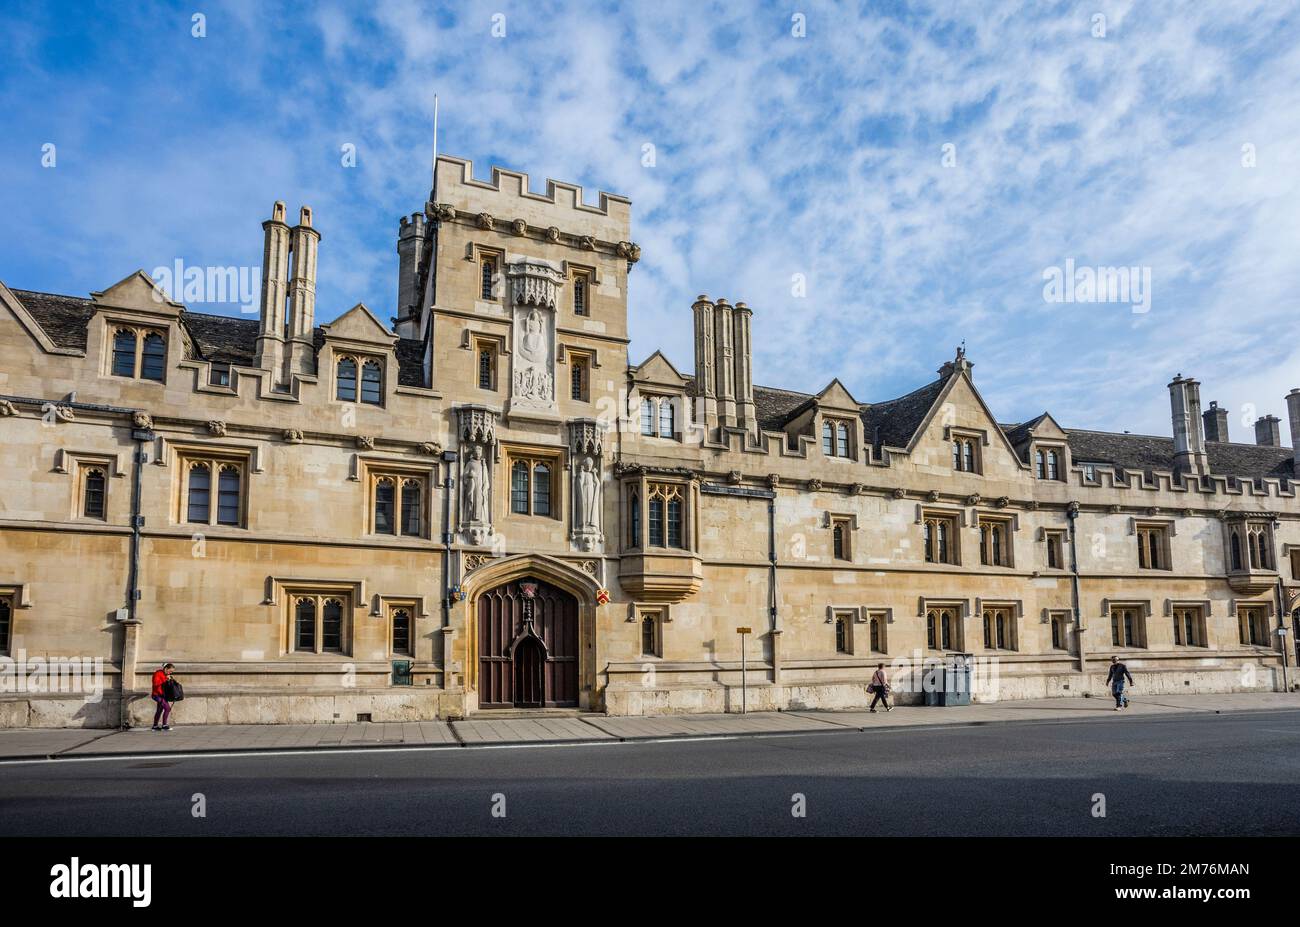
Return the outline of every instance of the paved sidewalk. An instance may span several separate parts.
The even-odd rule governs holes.
[[[1300,693],[1236,693],[1220,695],[1178,695],[1137,697],[1126,712],[1115,713],[1110,698],[1063,698],[993,703],[950,708],[906,706],[891,711],[806,711],[642,717],[609,717],[596,714],[493,718],[486,712],[462,721],[280,725],[183,725],[163,734],[144,728],[121,731],[72,729],[0,731],[0,760],[315,749],[469,747],[638,740],[886,730],[954,725],[1117,719],[1138,716],[1291,709],[1300,708]]]

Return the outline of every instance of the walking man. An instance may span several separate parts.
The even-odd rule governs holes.
[[[1120,662],[1118,656],[1112,655],[1111,663],[1106,681],[1110,687],[1116,703],[1115,711],[1119,711],[1128,706],[1128,699],[1125,693],[1126,682],[1133,685],[1133,678],[1124,663]]]
[[[171,662],[166,664],[154,672],[152,678],[151,697],[157,704],[152,730],[157,731],[169,731],[170,727],[168,723],[172,707],[165,690],[167,683],[173,674],[174,666]]]
[[[869,711],[875,714],[877,702],[883,702],[886,711],[893,711],[887,699],[890,690],[890,686],[884,664],[880,662],[872,678],[870,687],[874,695]]]

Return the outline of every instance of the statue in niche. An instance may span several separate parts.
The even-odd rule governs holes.
[[[475,446],[465,464],[463,477],[466,518],[471,523],[485,523],[488,519],[488,482],[487,467],[481,446]]]
[[[599,511],[600,481],[591,457],[582,457],[576,477],[576,484],[575,500],[577,507],[575,515],[575,525],[578,530],[591,529],[599,530]]]

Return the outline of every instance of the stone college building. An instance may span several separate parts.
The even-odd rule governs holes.
[[[0,726],[111,726],[150,719],[149,672],[170,660],[187,686],[182,723],[430,719],[516,708],[642,714],[739,710],[744,643],[749,709],[863,706],[875,664],[891,664],[904,702],[921,699],[913,666],[966,653],[984,667],[976,699],[1100,694],[1109,656],[1122,653],[1147,693],[1282,688],[1300,584],[1300,389],[1284,398],[1294,447],[1282,447],[1276,415],[1259,419],[1253,444],[1230,441],[1226,409],[1202,406],[1198,381],[1178,375],[1169,384],[1172,438],[1068,429],[1048,415],[1002,424],[981,397],[962,351],[901,398],[864,402],[833,378],[814,395],[753,384],[752,338],[781,338],[779,325],[739,301],[702,295],[680,315],[695,326],[692,370],[660,353],[628,363],[627,292],[640,249],[631,241],[629,200],[602,193],[594,207],[569,183],[530,193],[527,176],[496,168],[485,182],[461,159],[439,157],[433,199],[399,225],[396,314],[356,305],[325,325],[316,322],[317,253],[336,262],[306,206],[292,219],[278,202],[263,226],[261,316],[240,318],[189,311],[140,271],[87,296],[55,295],[0,282],[0,653],[12,659],[0,700]],[[14,665],[67,658],[103,660],[103,698],[27,687]]]

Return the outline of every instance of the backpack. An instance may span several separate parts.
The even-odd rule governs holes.
[[[164,697],[168,702],[177,702],[184,699],[184,692],[181,683],[173,678],[169,678],[163,685],[162,689]]]

